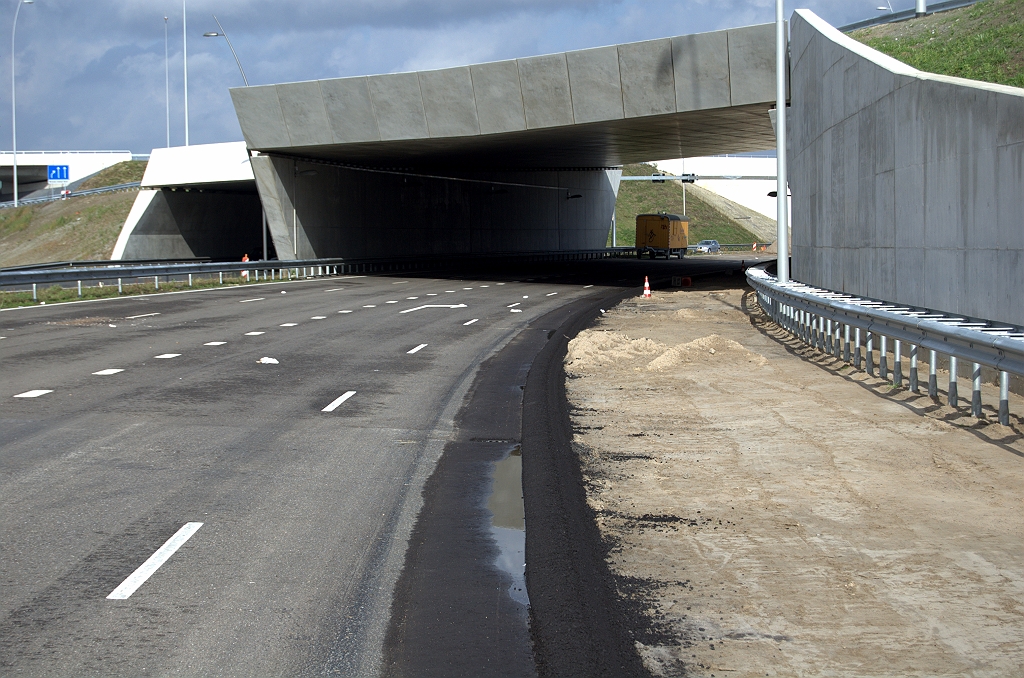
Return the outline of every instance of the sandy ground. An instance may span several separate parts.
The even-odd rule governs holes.
[[[638,645],[647,667],[659,675],[771,676],[1022,675],[1024,671],[1024,453],[1021,399],[1011,396],[1011,427],[995,424],[995,391],[985,391],[987,420],[979,421],[927,397],[896,390],[788,339],[760,315],[750,290],[709,287],[657,293],[652,300],[628,299],[571,342],[566,360],[568,394],[591,503],[604,537],[614,544],[609,560],[624,595],[647,607],[652,625]]]

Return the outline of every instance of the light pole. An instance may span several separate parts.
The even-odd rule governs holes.
[[[777,62],[776,123],[777,157],[777,278],[779,282],[789,282],[789,239],[788,224],[789,210],[788,199],[787,162],[786,153],[787,149],[786,136],[787,127],[786,114],[786,86],[788,66],[787,58],[788,46],[784,13],[784,0],[776,0],[776,58]]]
[[[189,146],[189,124],[188,101],[188,79],[187,56],[187,23],[186,0],[183,0],[183,50],[184,72],[184,107],[185,129],[185,146]]]
[[[169,60],[168,17],[164,15],[165,29],[165,91],[166,113],[166,146],[170,148],[170,121],[169,98]]]
[[[245,86],[248,87],[248,82],[240,62],[227,34],[224,30],[223,27],[215,15],[212,16],[220,29],[220,32],[208,32],[204,33],[204,37],[224,37],[240,71]]]
[[[15,55],[15,38],[17,21],[21,8],[23,4],[33,4],[34,0],[19,0],[17,6],[14,17],[12,29],[11,47],[11,89],[12,111],[12,151],[13,173],[14,207],[18,207],[18,183],[17,160],[16,122]]]

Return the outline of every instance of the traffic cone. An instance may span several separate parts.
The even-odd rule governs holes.
[[[651,292],[649,283],[647,275],[645,277],[643,298],[651,298]]]

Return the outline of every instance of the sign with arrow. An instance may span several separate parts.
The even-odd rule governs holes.
[[[429,304],[419,306],[401,311],[400,314],[403,314],[428,308],[445,308],[452,309],[467,308],[467,304],[447,305],[443,305]]]

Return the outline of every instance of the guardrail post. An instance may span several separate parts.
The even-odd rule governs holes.
[[[850,325],[845,323],[844,328],[843,351],[843,358],[844,362],[849,363],[850,361]]]
[[[930,351],[929,368],[929,383],[928,392],[930,397],[934,398],[938,398],[937,383],[937,353],[934,349]]]
[[[154,276],[154,282],[156,291],[157,290],[159,290],[159,276]]]
[[[1000,386],[999,423],[1005,426],[1009,426],[1008,396],[1009,390],[1009,374],[1004,371],[1000,371]]]
[[[830,320],[826,320],[827,333],[826,344],[826,353],[830,354],[830,355],[834,354],[833,347],[833,327],[832,320],[828,319]]]
[[[861,328],[857,327],[855,330],[855,341],[853,362],[855,369],[860,369],[862,361],[861,344]]]
[[[958,407],[957,378],[957,358],[954,356],[949,356],[949,375],[948,398],[948,404],[954,408]]]
[[[873,351],[873,333],[869,332],[867,334],[865,357],[866,367],[865,366],[866,371],[869,376],[874,376]]]
[[[191,287],[193,286],[193,277],[191,273],[189,273],[188,276],[188,286]]]
[[[909,379],[911,392],[915,393],[919,393],[918,371],[918,346],[912,344],[910,351],[910,370]]]
[[[78,297],[82,297],[82,285],[80,280],[78,281],[77,282],[77,287]]]
[[[982,418],[981,376],[981,365],[978,363],[973,363],[972,376],[972,405],[971,403],[972,415],[976,418]]]
[[[219,284],[222,285],[223,285],[223,271],[219,272]]]
[[[118,295],[122,294],[122,279],[118,277]]]
[[[895,387],[902,388],[903,384],[902,365],[901,340],[894,340],[893,365],[893,382]]]
[[[887,340],[887,336],[881,334],[881,343],[879,355],[879,375],[882,380],[888,380]]]
[[[37,289],[37,283],[33,283],[32,286],[32,297],[33,301],[37,301],[38,300]]]

